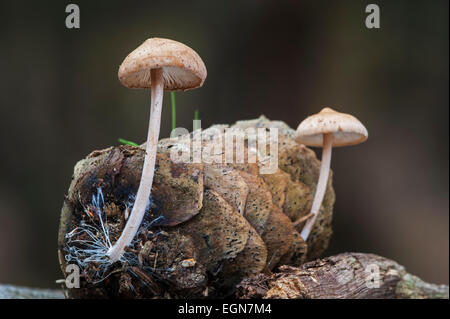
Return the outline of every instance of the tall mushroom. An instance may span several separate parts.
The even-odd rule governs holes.
[[[364,142],[368,136],[367,130],[361,122],[352,115],[337,112],[330,108],[324,108],[318,113],[310,116],[300,123],[296,132],[296,138],[297,142],[310,146],[323,148],[321,165],[318,183],[317,185],[310,216],[301,232],[301,237],[306,241],[313,227],[318,215],[326,190],[330,167],[332,147],[338,147],[358,144]]]
[[[112,262],[118,261],[126,248],[131,242],[136,234],[144,216],[146,207],[151,193],[160,127],[163,91],[186,90],[192,89],[202,86],[207,74],[206,68],[202,60],[196,52],[184,44],[169,39],[155,38],[150,38],[143,43],[126,57],[119,69],[118,76],[121,83],[129,88],[151,89],[151,109],[145,158],[140,183],[133,208],[126,225],[117,241],[109,250],[107,254]]]

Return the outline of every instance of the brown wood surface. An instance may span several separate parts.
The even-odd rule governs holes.
[[[345,253],[309,262],[299,267],[281,266],[278,272],[271,275],[260,274],[254,277],[244,279],[237,288],[237,298],[297,299],[321,299],[325,298],[350,299],[377,299],[382,298],[386,299],[423,298],[449,298],[449,286],[426,283],[417,277],[407,273],[404,267],[393,261],[373,254],[353,253]]]
[[[283,298],[287,299],[300,298],[312,299],[331,298],[347,299],[374,298],[400,299],[409,298],[449,298],[449,287],[445,285],[428,284],[417,277],[407,273],[404,267],[393,261],[386,258],[371,254],[355,253],[345,253],[309,262],[299,267],[281,266],[279,272],[269,275],[260,274],[243,280],[237,288],[237,298]],[[23,299],[62,299],[64,295],[61,290],[55,290],[31,288],[8,285],[0,285],[0,299],[18,298]],[[369,270],[379,268],[379,288],[370,287],[371,283],[374,284],[374,273]]]

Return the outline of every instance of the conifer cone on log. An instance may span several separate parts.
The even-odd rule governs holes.
[[[195,132],[182,139],[166,139],[159,141],[152,198],[138,234],[121,261],[110,266],[101,253],[119,237],[139,184],[144,155],[144,148],[123,145],[93,152],[76,164],[71,184],[62,209],[58,250],[61,267],[64,273],[66,265],[74,263],[81,267],[81,289],[69,289],[69,296],[90,298],[111,297],[155,298],[200,297],[223,297],[233,293],[236,285],[245,277],[273,271],[283,265],[299,266],[307,260],[318,258],[326,248],[331,234],[331,222],[334,194],[330,178],[321,213],[306,244],[298,234],[304,224],[293,226],[293,222],[309,214],[320,164],[313,151],[293,140],[293,130],[283,123],[261,117],[255,120],[238,122],[230,128],[249,129],[277,127],[278,131],[278,169],[271,174],[261,174],[257,163],[204,163],[176,163],[171,160],[172,147],[188,147],[196,137]],[[216,131],[225,129],[227,125],[216,125],[202,132],[201,143],[203,148],[213,148],[218,145],[214,138]],[[245,139],[244,153],[247,157],[249,141]],[[225,157],[224,149],[219,155]]]

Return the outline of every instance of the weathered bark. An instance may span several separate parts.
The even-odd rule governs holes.
[[[393,261],[373,254],[353,253],[344,253],[338,255],[309,262],[298,267],[281,266],[278,273],[267,275],[261,274],[245,279],[238,285],[236,294],[237,298],[246,299],[252,298],[277,299],[325,299],[329,298],[350,299],[449,299],[449,287],[445,285],[437,285],[424,282],[419,278],[406,272],[404,267]]]
[[[63,299],[65,294],[60,290],[43,289],[23,287],[10,285],[0,285],[0,299]]]

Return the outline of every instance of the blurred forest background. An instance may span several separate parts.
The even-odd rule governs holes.
[[[0,282],[45,287],[56,287],[54,280],[62,277],[58,266],[56,248],[59,214],[75,163],[94,150],[116,145],[119,137],[143,143],[147,132],[150,91],[125,89],[117,79],[118,67],[127,54],[149,37],[166,37],[183,42],[198,52],[207,65],[208,77],[202,89],[177,94],[177,125],[191,129],[195,109],[199,109],[203,128],[215,123],[232,123],[238,120],[255,118],[262,114],[296,127],[302,119],[326,106],[357,116],[368,128],[370,136],[367,142],[358,146],[333,150],[334,185],[337,197],[334,216],[334,233],[327,255],[348,251],[371,252],[391,258],[406,266],[408,271],[431,282],[448,284],[449,280],[449,44],[448,1],[299,1],[240,0],[236,1],[75,1],[81,8],[81,29],[65,29],[66,1],[0,1],[0,135],[3,139],[0,161]],[[367,29],[365,25],[365,6],[375,2],[381,7],[381,30]],[[166,138],[170,131],[170,100],[166,94],[161,136]]]

